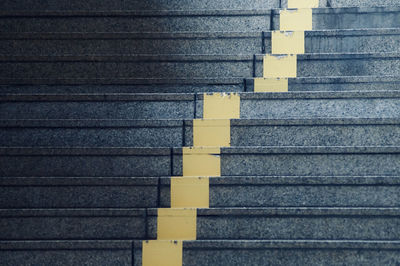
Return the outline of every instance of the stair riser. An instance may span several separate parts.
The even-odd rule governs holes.
[[[135,39],[131,37],[95,37],[98,39],[89,39],[77,38],[72,35],[70,37],[62,36],[58,41],[55,36],[50,39],[43,38],[43,40],[39,39],[37,35],[28,39],[16,39],[12,37],[0,41],[0,48],[4,54],[29,55],[54,55],[73,54],[77,55],[96,54],[257,54],[262,53],[262,48],[261,33],[260,36],[236,37],[213,37],[209,36],[173,37],[164,37],[155,35],[148,39]],[[305,48],[305,53],[355,53],[384,52],[400,52],[400,34],[390,34],[386,31],[381,34],[378,32],[372,34],[367,31],[364,33],[358,33],[353,35],[340,33],[336,35],[310,32],[306,33]],[[265,37],[265,53],[271,53],[271,36]]]
[[[144,59],[128,62],[119,61],[109,58],[101,62],[96,62],[89,58],[85,58],[86,62],[70,62],[66,61],[40,62],[27,61],[23,62],[12,62],[4,60],[0,63],[1,78],[5,79],[64,78],[75,79],[102,78],[106,79],[115,78],[209,78],[252,77],[254,71],[257,77],[263,77],[262,57],[258,57],[254,68],[251,56],[240,58],[218,56],[213,60],[207,61],[201,58],[185,59],[171,59],[167,62],[157,62],[155,58],[150,61]],[[400,75],[400,57],[395,55],[389,56],[381,54],[373,57],[369,54],[361,56],[299,56],[297,67],[297,77],[350,76],[367,76]]]
[[[311,206],[330,207],[374,207],[378,206],[385,207],[399,207],[399,198],[400,186],[358,185],[292,185],[265,185],[251,184],[243,185],[237,184],[235,185],[210,185],[210,208],[227,207],[307,207]],[[163,186],[161,192],[161,206],[166,208],[170,207],[170,186]]]
[[[183,253],[183,265],[207,266],[210,265],[253,265],[257,266],[270,265],[327,265],[331,266],[343,264],[348,265],[356,265],[362,262],[369,265],[393,265],[400,262],[399,250],[359,249],[333,249],[315,248],[311,249],[285,248],[256,248],[254,249],[245,247],[232,249],[228,248],[184,248]],[[135,249],[134,260],[134,265],[138,266],[142,265],[141,249]]]
[[[47,215],[46,216],[24,217],[19,216],[13,217],[0,217],[0,223],[2,228],[8,230],[2,230],[0,236],[2,240],[51,240],[56,239],[63,240],[74,239],[78,240],[93,239],[145,239],[145,220],[144,215],[140,216],[122,216],[118,217],[118,215],[100,216],[95,215],[87,217],[72,217],[67,214],[58,216]]]
[[[115,16],[91,17],[87,16],[61,17],[4,17],[0,18],[0,28],[6,28],[8,32],[105,32],[163,32],[188,31],[265,31],[270,29],[270,11],[266,11],[265,14],[256,15],[252,14],[248,15],[236,15],[218,16],[206,15],[198,16],[194,15],[180,16],[142,16]]]
[[[313,20],[313,30],[338,29],[355,29],[378,28],[398,28],[400,25],[400,12],[398,8],[394,8],[392,13],[388,8],[386,10],[378,8],[370,8],[366,13],[356,9],[328,10],[323,9],[319,10],[314,9],[312,18]],[[280,30],[280,18],[278,10],[273,17],[273,29]],[[353,6],[357,4],[349,4]]]
[[[10,0],[4,0],[0,5],[0,9],[5,11],[24,10],[30,11],[33,10],[56,10],[74,10],[78,11],[83,10],[107,11],[112,10],[182,10],[205,9],[211,10],[218,9],[249,9],[250,6],[253,9],[264,9],[279,8],[279,0],[270,0],[266,1],[258,0],[234,1],[222,1],[200,0],[195,1],[185,0],[168,0],[126,1],[122,0],[114,1],[104,1],[88,0],[83,2],[74,0],[66,2],[67,1],[57,0],[43,3],[33,0],[26,0],[17,2]]]

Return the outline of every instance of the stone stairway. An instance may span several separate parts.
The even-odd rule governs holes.
[[[279,30],[281,9],[296,2],[272,0],[218,1],[202,0],[102,1],[19,1],[3,0],[0,4],[0,191],[0,265],[356,265],[398,265],[400,261],[400,28],[400,2],[392,0],[370,1],[320,0],[318,8],[312,9],[312,31],[304,31],[305,53],[296,55],[296,77],[287,77],[287,91],[258,85],[261,79],[271,80],[265,55],[273,52],[272,30]],[[273,76],[272,80],[285,80],[286,76]]]

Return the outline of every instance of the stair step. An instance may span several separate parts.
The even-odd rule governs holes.
[[[178,32],[168,33],[100,33],[96,32],[90,33],[4,33],[0,34],[0,47],[2,54],[19,55],[85,55],[90,54],[94,55],[109,54],[257,54],[262,53],[262,36],[260,32],[200,32],[182,33]],[[400,52],[400,29],[391,29],[340,30],[308,31],[305,35],[305,53],[353,53],[362,52],[366,53],[377,52]],[[271,32],[264,32],[265,53],[271,53]]]
[[[5,29],[9,32],[163,32],[186,31],[261,31],[270,29],[270,22],[271,10],[264,9],[262,10],[219,10],[159,11],[138,10],[122,11],[39,11],[6,11],[0,12],[0,27]]]
[[[49,120],[45,120],[0,120],[0,146],[15,147],[168,147],[193,146],[193,120]],[[395,118],[391,119],[348,119],[247,119],[231,120],[230,127],[231,138],[230,142],[231,146],[397,146],[400,142],[400,120]]]
[[[338,240],[333,241],[325,240],[258,240],[246,241],[232,240],[228,241],[220,240],[213,240],[209,241],[184,241],[183,246],[183,264],[199,266],[218,265],[298,265],[357,265],[361,264],[370,265],[395,265],[400,263],[400,241],[394,241]],[[134,265],[138,266],[142,265],[142,253],[141,252],[142,242],[135,241]]]
[[[167,148],[0,148],[0,177],[33,177],[37,176],[46,177],[148,177],[171,176],[182,176],[182,148],[173,149]],[[221,176],[325,176],[329,175],[342,176],[382,175],[395,176],[400,175],[400,146],[390,147],[243,147],[221,148]]]
[[[128,266],[132,264],[132,241],[125,240],[96,240],[74,241],[67,241],[60,240],[56,241],[0,241],[0,259],[3,265],[9,266],[18,265],[54,265],[58,266],[67,265],[114,265],[112,264]]]
[[[7,119],[190,119],[203,117],[203,94],[97,94],[32,94],[2,94],[0,98],[0,119]],[[240,114],[242,119],[303,119],[326,118],[398,118],[399,109],[400,91],[350,91],[348,92],[301,92],[279,93],[240,93]]]
[[[0,208],[5,209],[10,209],[21,208],[25,209],[40,208],[141,208],[158,207],[159,198],[158,193],[159,179],[150,177],[143,178],[139,177],[126,177],[122,178],[118,177],[111,178],[101,177],[96,178],[94,177],[32,177],[2,177],[0,180]]]
[[[197,209],[197,240],[219,240],[217,239],[233,240],[293,239],[300,240],[337,240],[335,239],[348,240],[356,239],[365,240],[396,240],[400,239],[400,208],[231,208],[226,208],[222,209]],[[157,217],[157,209],[148,209],[149,233],[150,239],[156,239]]]
[[[263,55],[257,55],[255,58],[251,55],[134,55],[74,56],[4,56],[0,56],[0,84],[8,84],[16,79],[22,79],[18,82],[25,82],[29,84],[29,80],[42,79],[93,79],[101,77],[105,79],[138,78],[202,78],[235,77],[248,78],[254,75],[258,77],[263,76]],[[297,72],[297,77],[356,76],[380,76],[385,75],[400,76],[400,53],[381,53],[363,54],[310,54],[298,55]]]
[[[313,26],[312,24],[313,30],[338,29],[356,29],[379,28],[398,28],[400,24],[400,7],[398,2],[385,7],[353,7],[329,8],[321,8],[313,9],[312,13]],[[273,16],[272,28],[278,30],[280,26],[280,10],[272,10]],[[363,1],[371,5],[378,5],[381,4],[376,2],[371,4],[371,1]],[[354,2],[345,1],[350,5],[355,6]],[[341,5],[332,5],[336,7]]]
[[[146,239],[146,220],[145,209],[50,209],[48,210],[20,209],[14,210],[0,210],[0,219],[1,229],[0,236],[2,240],[94,240],[98,239],[111,240],[122,239],[120,240]]]
[[[324,176],[261,176],[257,177],[251,176],[227,176],[221,177],[210,178],[210,208],[235,207],[399,207],[400,178],[396,176]],[[161,194],[160,201],[162,207],[166,208],[170,207],[170,178],[161,178]]]

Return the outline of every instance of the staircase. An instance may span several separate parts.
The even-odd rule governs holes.
[[[304,52],[296,55],[276,55],[273,49],[281,49],[274,38],[284,26],[281,16],[296,1],[260,0],[227,1],[197,0],[62,1],[2,0],[0,6],[0,265],[361,265],[400,265],[400,2],[393,0],[368,1],[320,0],[311,11],[312,29],[304,31]],[[295,76],[288,75],[287,68],[268,63],[295,57]],[[297,4],[319,1],[298,0]]]

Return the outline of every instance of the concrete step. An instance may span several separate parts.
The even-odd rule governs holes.
[[[162,147],[193,146],[193,120],[188,120],[0,120],[0,146],[17,147]],[[348,118],[346,119],[245,119],[231,120],[230,127],[231,138],[230,142],[231,146],[397,146],[400,142],[400,119],[354,119]]]
[[[313,9],[313,14],[312,18],[313,22],[313,30],[338,29],[359,29],[382,28],[399,28],[400,24],[400,7],[398,2],[397,4],[384,7],[355,7],[333,8],[323,8]],[[273,29],[280,30],[280,10],[277,9],[272,11],[273,20],[271,24]],[[358,5],[360,1],[355,4],[353,3],[349,5]],[[371,1],[362,1],[365,2],[371,3]]]
[[[30,84],[30,80],[43,79],[96,79],[100,78],[105,79],[148,78],[176,79],[232,77],[247,78],[256,76],[263,77],[263,55],[143,55],[65,56],[10,56],[2,55],[0,59],[0,84],[8,84],[17,79],[20,84]],[[360,54],[306,54],[298,56],[297,71],[297,77],[380,76],[400,76],[400,53],[376,53],[372,54],[362,53]]]
[[[121,240],[146,239],[146,218],[145,209],[50,209],[46,210],[22,209],[8,210],[0,209],[0,221],[1,227],[0,238],[3,240],[99,240]]]
[[[64,148],[0,148],[0,176],[3,177],[135,177],[146,177],[171,176],[172,163],[171,148]]]
[[[252,92],[254,89],[254,78],[245,79],[240,78],[213,78],[181,79],[137,79],[133,78],[109,79],[96,78],[92,79],[15,79],[1,80],[5,83],[9,83],[11,85],[0,85],[0,93],[5,94],[31,94],[38,93],[43,94],[56,93],[60,94],[93,93],[187,93],[214,92]],[[289,91],[353,91],[376,90],[400,90],[400,76],[388,76],[384,76],[318,77],[289,78]],[[28,83],[32,85],[22,85]]]
[[[355,239],[366,240],[400,240],[400,208],[223,208],[221,209],[197,209],[197,240],[258,240],[271,239],[280,240],[284,239],[297,240],[351,240]],[[149,235],[150,239],[156,239],[157,217],[157,209],[148,209]]]
[[[170,148],[0,148],[0,177],[130,177],[134,176],[143,177],[176,176],[182,176],[182,148],[173,149],[173,155]],[[391,176],[400,175],[400,151],[398,146],[390,147],[244,147],[222,148],[220,153],[221,159],[221,176],[325,176],[333,175],[338,176],[387,175]]]
[[[19,55],[71,55],[132,54],[246,54],[271,53],[271,32],[215,32],[201,32],[143,33],[100,33],[96,32],[90,33],[4,33],[0,34],[0,47],[2,54]],[[379,52],[400,52],[400,29],[340,30],[308,31],[305,36],[305,53],[353,53],[362,52],[366,53]]]
[[[133,264],[132,241],[124,240],[97,240],[67,241],[55,240],[53,241],[0,241],[0,259],[3,265],[9,266],[16,265],[26,266],[29,265],[52,265],[56,266],[69,265],[118,265],[129,266]]]
[[[40,94],[27,95],[21,94],[2,94],[0,98],[0,119],[7,119],[190,119],[203,117],[203,104],[204,94],[94,94],[65,94],[61,95],[51,94],[44,95]],[[242,119],[298,119],[327,118],[398,118],[399,108],[400,91],[349,91],[347,92],[300,92],[278,93],[240,93],[240,114]]]
[[[221,163],[221,176],[333,176],[343,176],[386,175],[391,176],[400,175],[400,150],[397,145],[396,147],[240,147],[222,148],[220,153]],[[174,149],[173,164],[173,171],[172,176],[182,176],[182,149]]]
[[[145,10],[89,11],[48,11],[44,10],[36,11],[4,11],[0,12],[0,27],[7,30],[7,32],[67,32],[71,33],[82,32],[163,32],[186,31],[257,31],[270,30],[271,10],[266,9],[258,10],[216,10],[212,10],[152,11]]]
[[[159,178],[145,177],[147,178],[135,177],[126,177],[122,178],[118,177],[109,178],[105,177],[32,177],[2,177],[0,180],[0,209],[35,209],[64,208],[147,208],[151,207],[156,209],[159,205]]]
[[[49,2],[43,2],[32,0],[21,0],[17,2],[10,0],[3,0],[0,4],[0,9],[6,11],[11,11],[22,10],[27,11],[36,10],[40,11],[45,10],[52,10],[56,11],[61,10],[74,10],[79,11],[83,10],[94,11],[125,10],[190,10],[197,9],[204,10],[227,9],[246,9],[250,7],[256,10],[259,9],[263,9],[280,8],[280,0],[256,0],[234,1],[225,1],[199,0],[195,1],[185,0],[149,0],[145,1],[137,0],[131,0],[127,1],[123,0],[112,1],[100,0],[87,0],[83,2],[75,0],[68,1],[56,0]],[[321,1],[322,4],[327,1]]]
[[[261,176],[257,177],[251,176],[226,176],[220,177],[210,178],[210,208],[218,208],[227,207],[231,208],[244,207],[400,207],[399,201],[400,179],[398,176],[315,176]],[[161,192],[160,201],[161,207],[166,208],[170,207],[170,178],[161,178]]]
[[[378,241],[356,240],[260,240],[248,240],[244,241],[238,240],[210,240],[208,241],[184,241],[183,246],[183,264],[199,266],[216,265],[254,265],[258,266],[267,265],[348,265],[395,265],[400,263],[400,241]],[[142,242],[135,241],[134,266],[142,266],[141,255]]]

